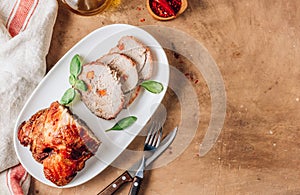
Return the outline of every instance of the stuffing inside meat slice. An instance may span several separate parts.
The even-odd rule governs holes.
[[[137,86],[138,82],[138,73],[136,68],[136,64],[132,59],[125,55],[117,53],[111,53],[103,56],[99,59],[97,61],[109,66],[110,67],[115,70],[117,70],[120,76],[121,87],[123,92],[125,93],[133,89]]]
[[[69,111],[69,109],[61,105],[57,102],[53,102],[49,108],[41,110],[32,116],[29,120],[22,123],[19,128],[18,134],[18,138],[21,144],[25,146],[29,146],[35,160],[43,164],[45,177],[58,186],[62,186],[67,184],[74,178],[78,171],[84,169],[85,161],[95,154],[101,142],[99,141],[85,123],[79,119]]]
[[[79,79],[83,80],[87,86],[88,90],[86,91],[81,91],[81,99],[90,111],[100,118],[108,119],[106,120],[114,119],[117,115],[122,109],[124,104],[124,95],[122,90],[118,72],[114,69],[103,63],[96,61],[83,65],[81,74],[79,75]]]

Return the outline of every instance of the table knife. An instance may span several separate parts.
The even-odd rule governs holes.
[[[135,177],[133,179],[129,193],[129,195],[137,195],[139,191],[140,187],[141,186],[144,175],[145,163],[145,156],[142,157],[144,158],[142,158],[140,166],[136,173]]]

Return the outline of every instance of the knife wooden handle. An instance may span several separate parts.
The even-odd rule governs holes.
[[[129,195],[137,195],[140,189],[140,187],[142,183],[142,181],[143,179],[139,177],[135,177],[133,180],[130,191],[129,190]]]
[[[99,191],[98,195],[111,195],[115,192],[124,184],[128,182],[130,182],[134,179],[129,175],[130,174],[126,171],[121,175],[109,185],[100,192]]]

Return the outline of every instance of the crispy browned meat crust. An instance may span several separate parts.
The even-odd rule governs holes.
[[[78,171],[84,168],[85,162],[87,160],[96,152],[100,144],[100,142],[83,122],[76,118],[68,109],[57,102],[53,102],[49,108],[41,110],[36,113],[27,121],[22,123],[19,128],[18,134],[18,138],[21,144],[25,146],[30,146],[30,149],[35,160],[43,164],[45,177],[57,185],[62,186],[67,184],[74,178]]]

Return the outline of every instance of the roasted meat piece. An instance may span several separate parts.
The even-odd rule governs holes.
[[[110,53],[103,56],[99,59],[97,61],[109,66],[111,68],[117,71],[118,71],[120,77],[121,87],[124,94],[132,90],[137,86],[138,82],[138,73],[136,68],[136,64],[132,59],[125,55],[118,53]]]
[[[18,134],[18,138],[21,144],[25,146],[30,146],[30,149],[35,160],[43,164],[45,177],[58,186],[62,186],[67,184],[74,178],[78,171],[82,170],[85,164],[85,161],[89,159],[97,150],[100,144],[100,142],[94,135],[84,122],[79,119],[74,115],[65,107],[61,105],[57,102],[53,102],[49,108],[41,110],[36,113],[27,121],[22,123],[19,128]]]
[[[153,69],[153,57],[149,47],[145,45],[139,40],[133,36],[123,36],[118,42],[117,46],[111,49],[109,53],[121,53],[126,55],[136,62],[137,64],[137,69],[139,76],[140,79],[145,80],[150,79],[152,75]]]
[[[107,120],[114,119],[121,111],[123,107],[124,103],[124,95],[121,86],[120,80],[117,71],[106,65],[98,61],[97,62],[93,62],[83,65],[81,74],[79,75],[79,79],[83,80],[87,86],[88,90],[86,91],[81,91],[81,99],[90,111],[99,117]]]

